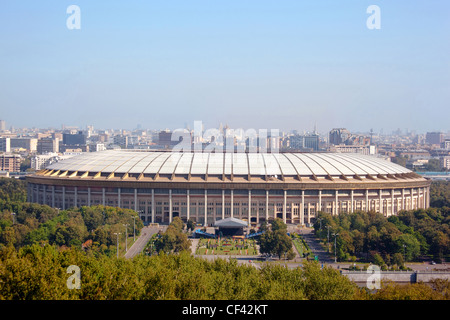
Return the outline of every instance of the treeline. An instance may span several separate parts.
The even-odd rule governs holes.
[[[9,247],[0,248],[0,299],[87,299],[91,300],[144,299],[192,299],[196,300],[213,299],[252,299],[357,299],[363,294],[355,284],[332,268],[321,269],[318,264],[306,263],[302,269],[289,270],[278,265],[265,265],[260,269],[245,265],[238,265],[236,260],[227,261],[222,259],[211,261],[194,257],[186,252],[168,255],[161,253],[155,256],[140,255],[132,259],[115,258],[104,255],[93,258],[76,249],[59,250],[53,246],[40,246],[35,245],[15,250]],[[80,289],[69,289],[66,284],[70,274],[65,273],[71,264],[80,267]]]
[[[450,207],[450,181],[434,181],[431,183],[430,192],[430,206],[432,207],[441,208],[446,207]]]
[[[0,178],[0,203],[17,202],[25,202],[27,199],[26,181],[15,179],[9,178]]]
[[[302,268],[290,269],[277,264],[262,264],[260,269],[243,264],[238,264],[236,260],[216,259],[212,261],[194,257],[188,253],[168,254],[161,253],[153,256],[139,255],[132,259],[116,258],[101,254],[95,257],[73,247],[65,249],[50,245],[43,246],[33,245],[16,250],[11,247],[0,247],[0,299],[57,300],[124,300],[128,299],[139,300],[173,299],[202,300],[304,300],[336,300],[417,299],[430,300],[450,298],[450,282],[442,280],[436,280],[429,284],[400,285],[391,283],[385,284],[375,293],[371,293],[364,288],[359,287],[336,269],[326,266],[322,268],[318,262],[305,262]],[[73,274],[67,272],[70,265],[79,267],[80,289],[69,289],[75,284]]]
[[[384,267],[403,266],[405,261],[412,261],[428,257],[440,262],[450,253],[450,208],[430,208],[426,210],[401,211],[398,215],[387,218],[381,214],[373,212],[357,212],[335,216],[321,212],[314,226],[317,235],[329,248],[330,252],[334,254],[334,233],[338,234],[336,238],[336,255],[339,261],[353,261],[360,260],[369,261]]]
[[[115,252],[115,247],[117,240],[115,233],[133,235],[134,227],[138,236],[143,226],[142,221],[138,218],[137,213],[131,210],[111,207],[99,206],[75,208],[60,211],[49,207],[50,206],[28,203],[10,202],[6,204],[0,204],[0,246],[14,246],[16,249],[33,244],[47,244],[68,247],[72,246],[80,248],[83,246],[86,250],[110,254]]]

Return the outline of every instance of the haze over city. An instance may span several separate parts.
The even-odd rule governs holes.
[[[441,1],[375,1],[381,10],[381,29],[369,30],[366,25],[369,15],[366,10],[374,1],[248,1],[185,1],[155,2],[133,1],[108,3],[79,0],[76,4],[81,10],[81,29],[71,30],[66,27],[68,1],[17,1],[4,4],[0,13],[0,35],[2,42],[0,52],[2,93],[0,97],[1,117],[14,127],[59,127],[63,124],[83,127],[134,129],[137,124],[152,129],[179,128],[200,119],[207,127],[218,127],[221,122],[233,128],[265,128],[312,130],[316,123],[318,131],[326,132],[336,127],[344,127],[354,131],[390,132],[399,128],[420,132],[448,130],[450,88],[449,39],[449,3]]]

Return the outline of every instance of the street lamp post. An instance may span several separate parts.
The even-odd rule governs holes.
[[[114,233],[117,237],[117,259],[119,256],[119,235],[122,233]]]
[[[135,216],[133,216],[134,223],[133,224],[133,241],[135,241],[135,221],[137,217]]]
[[[334,236],[335,240],[335,263],[337,263],[337,254],[336,243],[336,239],[339,234],[337,233],[333,233],[332,235]]]
[[[404,261],[406,264],[406,246],[407,245],[403,244],[404,250]]]
[[[127,243],[128,233],[127,232],[129,224],[122,224],[125,226],[126,236],[125,241],[126,239],[126,253],[127,251]]]
[[[329,235],[330,235],[329,231],[330,225],[325,226],[327,227],[327,249],[328,253],[330,251],[329,248]]]

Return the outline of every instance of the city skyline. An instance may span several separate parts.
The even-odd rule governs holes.
[[[14,127],[59,127],[63,124],[85,127],[134,129],[138,123],[144,128],[175,129],[202,119],[206,127],[217,128],[220,122],[234,128],[276,128],[284,131],[299,130],[327,132],[333,128],[348,128],[352,131],[392,132],[399,128],[424,133],[428,131],[448,131],[450,87],[449,34],[449,4],[436,1],[421,2],[353,1],[282,2],[260,1],[257,6],[249,2],[233,1],[218,4],[205,1],[159,3],[134,1],[110,4],[75,1],[81,10],[81,30],[69,30],[65,23],[70,15],[65,11],[73,3],[69,1],[41,3],[22,1],[8,4],[0,13],[0,32],[3,42],[0,55],[3,66],[0,80],[3,86],[0,101],[2,119]],[[381,9],[381,30],[369,30],[365,22],[370,15],[365,11],[373,3]]]

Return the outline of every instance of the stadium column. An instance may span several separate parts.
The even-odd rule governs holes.
[[[367,188],[365,191],[365,210],[366,212],[370,211],[369,204],[369,191]]]
[[[186,201],[187,206],[186,211],[187,216],[187,220],[189,220],[190,216],[190,196],[189,189],[187,189],[187,194],[186,199],[187,203]]]
[[[351,213],[355,212],[354,211],[354,191],[352,188],[351,193]]]
[[[225,191],[223,188],[222,193],[222,219],[226,218],[225,217]]]
[[[233,207],[234,205],[233,201],[235,200],[233,199],[234,197],[233,189],[229,190],[231,191],[231,204],[230,202],[231,210],[231,217],[233,217],[233,213],[234,209]]]
[[[78,189],[76,186],[74,189],[74,207],[78,207],[78,197],[77,193]]]
[[[102,191],[102,205],[105,206],[106,202],[105,188],[103,186]]]
[[[422,188],[418,187],[420,188],[417,188],[417,202],[416,204],[418,209],[421,208],[422,208],[421,200]]]
[[[137,192],[137,188],[135,188],[134,191],[134,211],[136,211],[137,213],[138,209],[138,205]]]
[[[155,223],[155,200],[154,189],[152,189],[151,198],[151,223]]]
[[[300,214],[300,223],[303,227],[304,223],[304,190],[302,190],[301,193],[301,197]]]
[[[391,192],[391,215],[394,215],[395,214],[394,209],[395,209],[394,204],[394,189],[392,189]]]
[[[46,185],[43,185],[43,200],[42,204],[46,205]]]
[[[318,192],[319,201],[318,202],[318,211],[322,211],[322,192],[320,189]]]
[[[406,210],[405,205],[405,192],[403,187],[402,192],[402,210]]]
[[[172,221],[173,210],[172,207],[172,189],[169,189],[169,223],[173,222]]]
[[[337,215],[338,215],[338,207],[339,203],[338,198],[338,191],[336,188],[335,193],[335,199],[334,214]]]
[[[383,213],[383,208],[382,193],[382,189],[379,189],[379,213]]]
[[[266,202],[265,211],[266,219],[266,223],[268,223],[269,217],[269,190],[266,190]]]
[[[413,192],[413,188],[411,188],[410,191],[410,210],[414,210],[415,209],[414,207],[414,203],[413,199],[414,201]]]
[[[62,208],[63,210],[67,209],[65,207],[66,196],[65,198],[65,186],[63,186],[62,189]]]
[[[91,204],[91,189],[92,188],[88,187],[88,199],[87,203],[88,201],[88,206],[92,205]]]
[[[55,206],[55,187],[53,184],[52,189],[52,208],[56,207]]]
[[[251,222],[251,206],[252,208],[251,203],[251,190],[248,190],[248,225],[250,228]]]
[[[286,223],[286,219],[287,203],[287,190],[284,190],[283,203],[283,213],[282,211],[283,222]]]
[[[205,213],[204,222],[204,226],[207,227],[207,210],[208,206],[207,199],[207,189],[205,189],[204,192],[204,215]]]

